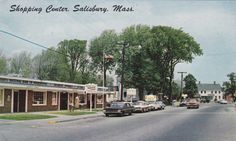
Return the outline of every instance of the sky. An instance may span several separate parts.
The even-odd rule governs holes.
[[[236,55],[236,1],[230,0],[0,0],[0,30],[9,32],[40,44],[47,47],[56,47],[59,42],[65,39],[78,39],[90,41],[97,36],[103,31],[109,29],[114,29],[119,33],[126,27],[136,24],[143,24],[151,26],[163,25],[177,28],[181,28],[192,36],[200,45],[204,54],[195,58],[192,63],[181,63],[176,66],[175,71],[175,80],[180,80],[180,76],[177,72],[182,71],[193,74],[197,80],[203,83],[212,83],[215,81],[221,84],[227,80],[227,73],[236,72],[236,62],[234,59]],[[34,45],[0,32],[0,49],[8,58],[20,52],[27,51],[33,56],[40,53],[44,49]],[[93,6],[109,8],[107,13],[98,12],[85,12],[81,11],[73,12],[73,5],[88,6],[93,7]],[[41,13],[34,12],[24,13],[15,11],[10,12],[12,5],[30,8],[28,7],[42,8]],[[126,7],[132,7],[134,11],[130,12],[112,12],[112,5],[122,5]],[[70,10],[67,12],[52,12],[46,13],[45,10],[50,4],[54,7],[66,7]]]

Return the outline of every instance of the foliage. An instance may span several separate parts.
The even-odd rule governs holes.
[[[226,95],[231,95],[234,100],[236,99],[234,95],[236,90],[236,74],[233,72],[227,75],[227,76],[229,79],[230,80],[223,83],[223,88],[225,92]]]
[[[70,67],[69,72],[70,80],[71,82],[75,82],[75,80],[76,72],[82,68],[82,65],[80,65],[85,63],[81,63],[86,59],[85,55],[86,51],[86,47],[87,41],[83,40],[73,39],[75,40],[67,40],[61,41],[58,45],[58,51],[66,61],[67,63]]]
[[[0,50],[0,74],[6,74],[7,72],[7,59],[6,58]]]
[[[106,31],[102,32],[100,36],[92,40],[89,47],[89,55],[91,58],[91,67],[93,71],[103,73],[104,77],[104,84],[106,87],[106,74],[107,70],[111,71],[114,70],[116,60],[118,60],[117,55],[118,57],[118,46],[117,48],[118,37],[114,30],[104,30]],[[113,56],[113,59],[111,60],[107,59],[106,56]]]
[[[30,77],[32,75],[31,72],[31,66],[32,68],[31,63],[32,61],[30,53],[23,51],[25,52],[22,52],[16,55],[11,59],[10,68],[11,73],[17,74],[24,77]]]
[[[203,55],[199,44],[195,41],[193,37],[186,33],[181,29],[176,29],[171,27],[165,26],[132,25],[123,29],[121,33],[116,33],[115,30],[105,30],[97,37],[93,39],[87,44],[87,41],[78,39],[68,40],[64,40],[59,43],[56,48],[51,48],[32,58],[28,53],[23,52],[15,56],[11,59],[10,71],[17,74],[21,74],[25,77],[31,77],[50,80],[79,83],[82,84],[91,83],[95,83],[102,85],[104,76],[105,86],[109,83],[110,86],[113,83],[111,77],[106,78],[107,71],[111,72],[115,71],[118,76],[124,75],[124,87],[129,88],[133,87],[138,89],[140,99],[143,99],[145,91],[148,94],[155,94],[162,93],[171,100],[173,95],[177,95],[179,91],[178,85],[173,82],[175,66],[179,63],[184,62],[191,63],[195,56]],[[6,68],[5,67],[5,60],[0,57],[0,68]],[[193,95],[193,91],[189,91],[190,88],[185,90]],[[111,59],[107,59],[110,54],[113,58]],[[6,70],[2,69],[0,73],[6,72]],[[124,54],[124,63],[122,60]],[[124,69],[122,72],[122,67],[124,65]]]
[[[194,96],[197,92],[198,90],[196,82],[197,81],[195,77],[191,74],[187,74],[189,75],[185,76],[184,80],[185,84],[185,86],[183,90],[186,95],[187,93],[188,97],[192,98],[193,96],[194,98]]]
[[[172,90],[173,94],[172,92],[173,98],[174,99],[178,99],[179,97],[179,96],[181,89],[179,85],[175,82],[172,82]]]
[[[171,27],[165,26],[154,26],[151,30],[152,36],[151,40],[150,45],[147,49],[147,52],[151,58],[156,64],[159,68],[161,79],[161,91],[168,94],[169,96],[169,100],[172,100],[172,89],[172,83],[174,76],[174,69],[177,64],[183,62],[187,62],[191,63],[194,58],[194,56],[201,55],[202,55],[202,51],[199,44],[187,33],[183,32],[182,29],[175,29]]]

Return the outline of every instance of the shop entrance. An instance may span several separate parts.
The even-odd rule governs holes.
[[[68,93],[60,93],[60,110],[68,110]]]
[[[14,91],[14,95],[13,100],[14,98],[13,102],[14,100],[13,107],[13,112],[25,112],[25,104],[26,96],[25,91]]]
[[[87,108],[90,108],[90,99],[91,97],[90,96],[92,95],[92,102],[91,105],[92,103],[92,108],[95,108],[95,103],[96,105],[95,101],[96,99],[96,95],[95,94],[87,94]]]

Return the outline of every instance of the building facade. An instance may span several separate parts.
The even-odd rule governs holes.
[[[105,106],[106,102],[106,94],[108,94],[107,88],[103,87],[98,87],[94,83],[95,89],[91,92],[87,87],[91,85],[84,85],[72,83],[68,83],[52,81],[47,81],[41,80],[12,77],[0,76],[0,113],[4,113],[27,112],[45,111],[60,110],[69,110],[71,106],[78,109],[89,108],[101,108]]]
[[[200,81],[197,85],[198,89],[198,93],[202,99],[208,99],[212,101],[218,101],[223,99],[224,98],[223,95],[224,97],[224,92],[223,92],[221,87],[220,84],[216,84],[216,82],[212,83],[213,84],[207,83],[200,83]]]

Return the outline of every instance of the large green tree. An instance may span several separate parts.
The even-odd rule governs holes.
[[[165,26],[154,26],[151,30],[152,36],[151,40],[150,45],[147,49],[147,51],[152,60],[156,62],[156,66],[159,66],[159,68],[161,79],[161,91],[167,94],[168,94],[170,102],[172,99],[172,88],[174,73],[175,66],[179,63],[184,62],[191,63],[194,58],[194,56],[202,55],[202,51],[199,44],[195,41],[193,37],[186,33],[181,29],[176,29],[171,27]]]
[[[184,80],[185,84],[185,86],[183,90],[184,93],[188,95],[189,98],[190,96],[190,98],[194,97],[198,90],[196,82],[197,81],[195,77],[191,74],[187,74],[189,75],[185,76]]]
[[[225,92],[226,95],[231,95],[235,102],[236,99],[234,95],[236,91],[236,74],[233,72],[227,75],[227,76],[229,79],[230,80],[223,83],[223,88]]]
[[[99,72],[103,74],[104,78],[104,84],[106,87],[106,75],[107,71],[113,71],[116,64],[116,62],[119,58],[118,57],[119,52],[117,44],[118,40],[118,37],[115,31],[113,30],[106,30],[99,35],[99,36],[92,40],[89,46],[89,54],[91,58],[91,66],[94,72]]]
[[[46,80],[63,81],[69,81],[69,66],[66,61],[64,57],[65,56],[61,54],[56,51],[56,48],[49,48],[49,49],[42,51],[42,53],[38,55],[36,55],[33,59],[33,69],[35,74],[37,78]]]
[[[143,25],[133,25],[124,29],[123,30],[120,35],[120,50],[121,54],[120,55],[121,60],[118,63],[118,68],[116,72],[120,77],[122,73],[122,49],[125,54],[124,55],[124,87],[130,88],[131,87],[137,88],[139,92],[139,98],[142,99],[144,98],[144,90],[148,93],[156,93],[158,88],[160,78],[159,75],[158,71],[155,65],[153,65],[153,61],[151,60],[150,59],[146,52],[147,44],[148,46],[149,38],[151,37],[150,28],[149,26]]]
[[[62,41],[58,44],[58,48],[57,51],[60,52],[61,56],[64,57],[64,58],[69,66],[69,72],[70,80],[71,82],[75,82],[76,75],[77,71],[78,71],[83,67],[82,64],[84,65],[84,59],[86,59],[85,55],[86,53],[86,49],[87,41],[83,40],[73,39],[75,40],[66,40]]]

